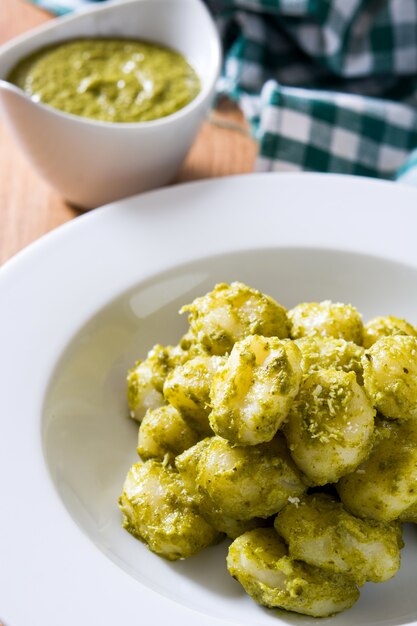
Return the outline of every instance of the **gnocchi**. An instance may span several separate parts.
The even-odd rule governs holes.
[[[129,470],[119,502],[123,517],[123,527],[138,539],[145,542],[150,550],[169,560],[175,560],[188,557],[217,541],[220,535],[202,516],[190,497],[180,476],[171,469],[155,459],[136,464]]]
[[[309,479],[312,485],[322,485],[335,482],[342,476],[356,468],[368,456],[372,443],[375,411],[362,388],[358,384],[354,373],[328,369],[318,371],[306,376],[297,398],[291,410],[284,430],[292,457],[297,465]]]
[[[179,410],[189,425],[203,436],[213,434],[209,422],[208,417],[211,411],[210,400],[210,391],[213,378],[216,372],[224,362],[224,358],[216,356],[200,356],[194,357],[188,361],[172,369],[165,380],[163,387],[163,394],[166,401]]]
[[[228,570],[242,585],[248,594],[257,602],[268,607],[276,607],[316,617],[325,617],[351,607],[359,597],[359,592],[354,582],[348,577],[321,569],[293,559],[289,556],[285,543],[271,527],[247,532],[236,539],[229,548],[227,563]]]
[[[175,465],[181,476],[186,486],[193,495],[194,500],[198,505],[200,511],[205,518],[212,526],[232,539],[234,539],[245,531],[264,525],[261,518],[237,519],[227,514],[220,508],[217,505],[206,491],[201,488],[198,482],[198,471],[200,459],[205,449],[209,446],[211,439],[206,438],[176,457]]]
[[[149,352],[146,359],[142,361],[138,360],[128,372],[127,381],[127,393],[130,416],[137,421],[141,422],[148,409],[156,409],[165,404],[163,393],[163,385],[169,371],[173,368],[174,364],[184,362],[187,358],[187,353],[180,348],[169,346],[166,347],[156,344]]]
[[[211,401],[210,424],[215,433],[233,443],[243,445],[256,445],[272,439],[287,416],[293,400],[298,392],[301,381],[300,352],[292,341],[251,335],[235,343],[229,357],[223,366],[213,375],[210,397]]]
[[[360,315],[354,307],[340,303],[335,303],[328,300],[319,303],[315,302],[299,304],[288,312],[291,328],[290,332],[291,338],[295,339],[310,335],[326,337],[340,338],[362,345],[363,341],[363,323]]]
[[[282,434],[270,442],[254,446],[235,446],[221,437],[212,437],[202,451],[197,467],[196,482],[202,493],[207,495],[223,513],[234,519],[244,520],[256,517],[266,518],[280,510],[287,502],[289,497],[297,497],[306,490],[299,471],[295,466],[288,452]]]
[[[183,418],[180,412],[174,406],[166,405],[152,410],[148,410],[143,419],[140,426],[138,436],[138,444],[137,451],[140,457],[144,460],[155,458],[162,461],[168,453],[176,456],[193,445],[199,440],[199,436],[196,431],[191,428]]]
[[[356,375],[357,381],[360,385],[363,385],[363,370],[361,358],[365,351],[363,347],[352,342],[341,339],[336,339],[332,337],[323,337],[310,335],[301,338],[294,341],[301,353],[301,366],[304,374],[308,374],[321,369],[326,369],[330,368],[347,372],[353,371]]]
[[[289,326],[286,309],[270,297],[239,282],[234,282],[230,285],[223,283],[217,284],[212,292],[196,299],[190,304],[182,307],[181,312],[188,312],[190,328],[197,341],[205,347],[211,354],[222,355],[229,353],[235,342],[249,335],[258,334],[263,336],[284,338],[289,336]]]
[[[380,338],[365,353],[362,358],[364,381],[365,389],[377,409],[387,418],[402,419],[417,419],[417,337],[402,335],[395,335]]]
[[[379,339],[387,336],[406,335],[417,337],[417,329],[405,320],[392,316],[378,316],[371,319],[368,323],[364,325],[364,333],[363,344],[364,348],[369,348]]]
[[[379,423],[377,427],[377,436],[369,457],[353,472],[341,478],[337,486],[340,497],[345,506],[357,516],[388,522],[397,519],[412,507],[417,505],[417,420],[395,421],[386,420]]]
[[[128,405],[131,417],[139,423],[137,451],[141,459],[128,472],[119,501],[124,528],[156,554],[169,560],[184,559],[227,537],[231,539],[226,568],[258,604],[318,617],[330,616],[353,605],[359,597],[359,588],[367,581],[379,583],[394,577],[400,565],[403,521],[417,523],[417,330],[408,321],[390,316],[377,317],[364,324],[359,312],[352,305],[327,301],[301,303],[288,311],[271,297],[239,282],[221,283],[180,310],[188,313],[189,329],[176,346],[156,346],[128,372]]]
[[[398,571],[400,564],[400,548],[403,546],[401,524],[397,522],[387,523],[358,518],[348,512],[339,501],[328,495],[319,493],[303,497],[298,503],[290,503],[275,517],[275,527],[287,544],[291,557],[330,571],[344,574],[352,578],[359,586],[368,581],[383,582],[393,577]]]

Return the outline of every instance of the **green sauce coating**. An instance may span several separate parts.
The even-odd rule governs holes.
[[[148,353],[147,357],[144,361],[139,360],[129,369],[127,377],[127,397],[130,415],[135,421],[141,422],[147,410],[159,408],[165,404],[165,400],[163,396],[163,387],[165,380],[172,369],[178,365],[185,362],[190,357],[189,353],[178,346],[163,346],[157,343]]]
[[[209,444],[201,448],[201,456],[199,460],[196,481],[202,492],[208,495],[222,513],[234,519],[247,520],[257,517],[266,518],[280,510],[287,502],[289,497],[297,497],[304,493],[306,489],[301,477],[288,452],[283,436],[278,434],[272,441],[254,446],[235,446],[223,438],[216,436],[209,439]]]
[[[363,344],[364,348],[369,348],[379,339],[386,336],[407,335],[417,337],[417,330],[408,321],[392,316],[377,316],[368,321],[364,326],[364,335]]]
[[[355,372],[358,384],[363,385],[363,370],[361,362],[361,357],[364,352],[364,348],[350,341],[328,337],[309,335],[298,339],[294,342],[300,350],[302,357],[301,366],[305,375],[321,369],[332,369],[341,370],[347,372],[351,371]]]
[[[396,522],[390,523],[379,522],[372,520],[361,519],[349,513],[339,501],[327,495],[321,493],[302,497],[297,501],[289,504],[277,514],[274,526],[287,543],[291,557],[336,573],[341,573],[350,577],[360,586],[368,581],[383,582],[393,577],[398,571],[400,564],[400,549],[403,545],[401,524]]]
[[[400,518],[409,509],[417,505],[417,420],[410,419],[401,421],[381,421],[377,424],[375,441],[369,457],[354,472],[341,478],[337,486],[338,493],[345,506],[354,514],[360,517],[389,522]]]
[[[319,617],[332,615],[350,607],[358,600],[359,592],[353,581],[341,574],[336,574],[292,559],[288,554],[286,546],[273,528],[263,528],[247,532],[236,539],[230,546],[227,561],[228,570],[239,582],[253,599],[260,604],[269,607],[277,607],[303,614]]]
[[[417,500],[414,504],[409,507],[400,515],[399,520],[403,522],[416,523],[417,525]]]
[[[224,355],[230,352],[235,342],[249,335],[261,335],[267,337],[287,338],[289,334],[289,326],[286,309],[269,296],[240,282],[234,282],[230,284],[222,283],[216,284],[214,290],[196,299],[192,303],[181,308],[180,313],[188,312],[190,329],[200,344],[211,354]]]
[[[169,560],[175,560],[188,557],[219,540],[220,535],[200,514],[197,507],[179,474],[169,467],[153,459],[132,466],[127,475],[119,501],[119,505],[123,514],[123,527],[135,537],[145,543],[150,550]]]
[[[212,438],[206,438],[185,451],[175,459],[175,465],[186,487],[192,495],[194,500],[197,504],[200,512],[210,525],[230,538],[234,539],[246,531],[265,525],[266,522],[260,518],[254,518],[241,520],[224,513],[221,507],[216,504],[206,491],[201,488],[197,481],[199,468],[199,461],[204,451],[210,444]]]
[[[167,405],[152,410],[148,410],[143,419],[140,426],[138,436],[138,446],[137,451],[140,457],[144,460],[155,458],[162,461],[167,455],[173,458],[198,442],[199,438],[198,434],[189,426],[174,406]]]
[[[173,368],[166,378],[163,388],[163,393],[166,401],[180,411],[185,421],[202,436],[208,436],[213,434],[209,424],[208,417],[211,409],[210,402],[210,388],[214,374],[223,364],[225,360],[223,357],[198,355],[188,361]]]
[[[400,420],[412,419],[417,421],[417,337],[402,335],[393,335],[380,338],[367,350],[362,358],[364,386],[376,409],[386,417]]]
[[[293,400],[297,394],[300,386],[302,375],[300,364],[300,353],[293,341],[255,335],[250,335],[244,339],[236,342],[225,365],[217,371],[213,378],[210,395],[212,408],[209,418],[211,427],[216,434],[236,444],[243,445],[255,445],[272,440],[280,426],[287,416]]]
[[[181,54],[169,48],[149,42],[124,39],[78,39],[53,45],[38,51],[18,63],[7,79],[21,88],[35,101],[44,103],[67,113],[106,122],[143,122],[162,118],[175,112],[189,104],[200,92],[200,81],[196,73]]]
[[[291,324],[291,338],[296,339],[309,335],[315,335],[315,336],[340,338],[362,345],[363,341],[363,325],[361,316],[357,310],[353,306],[340,303],[335,303],[327,300],[319,303],[315,302],[301,303],[296,306],[287,313]]]
[[[357,467],[369,454],[372,443],[375,412],[362,387],[358,385],[354,372],[346,372],[323,368],[305,377],[299,393],[292,406],[284,430],[293,460],[309,479],[312,485],[323,485],[334,482]]]

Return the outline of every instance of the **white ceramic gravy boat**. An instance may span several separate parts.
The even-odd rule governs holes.
[[[74,15],[59,18],[31,31],[0,48],[0,109],[9,127],[32,165],[67,201],[84,208],[92,208],[114,200],[166,184],[174,178],[190,147],[211,103],[221,60],[220,42],[215,26],[204,4],[199,0],[122,0],[93,7]],[[13,67],[20,59],[45,46],[67,39],[114,36],[142,39],[164,44],[181,52],[196,70],[202,83],[201,91],[191,103],[174,114],[154,121],[137,123],[105,123],[63,113],[49,106],[32,101],[23,91],[5,80]]]

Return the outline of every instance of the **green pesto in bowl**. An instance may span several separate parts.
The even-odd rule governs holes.
[[[162,118],[175,112],[189,104],[200,91],[200,79],[181,53],[157,44],[136,40],[104,39],[81,39],[64,42],[44,48],[21,60],[11,71],[8,80],[22,89],[35,101],[44,103],[67,113],[106,122],[143,122]]]

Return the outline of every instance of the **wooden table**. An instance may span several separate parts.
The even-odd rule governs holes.
[[[69,206],[32,169],[0,120],[0,264],[31,242],[52,229],[78,215],[78,211]],[[176,182],[181,182],[199,179],[249,172],[253,169],[256,152],[256,144],[249,136],[241,114],[234,106],[224,102],[222,107],[204,124],[184,164]],[[49,20],[52,16],[22,0],[0,0],[0,45],[13,37]]]

